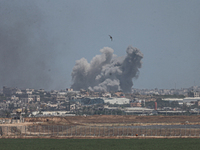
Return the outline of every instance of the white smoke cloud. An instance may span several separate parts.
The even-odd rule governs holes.
[[[132,79],[138,77],[139,73],[139,68],[141,68],[142,64],[141,59],[143,58],[143,54],[141,53],[139,49],[129,46],[126,51],[127,55],[128,56],[122,57],[117,57],[114,53],[113,55],[114,50],[108,47],[105,47],[99,51],[103,54],[97,55],[92,59],[90,63],[84,58],[77,60],[72,72],[72,79],[73,83],[71,87],[75,90],[85,89],[89,89],[95,91],[116,91],[121,90],[125,92],[130,92],[133,85]]]

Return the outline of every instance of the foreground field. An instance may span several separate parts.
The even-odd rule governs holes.
[[[189,150],[196,150],[200,148],[200,139],[1,139],[0,142],[0,149],[3,150],[57,150],[68,150],[66,149],[75,150],[123,150],[121,149],[126,150],[132,149],[137,150],[137,149],[142,150],[161,150],[159,149],[166,150]]]

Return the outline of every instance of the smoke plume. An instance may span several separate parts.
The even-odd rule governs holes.
[[[141,53],[139,49],[129,46],[126,51],[127,55],[124,57],[117,57],[114,53],[113,55],[114,50],[108,47],[105,47],[99,51],[103,54],[97,55],[92,59],[90,63],[84,58],[77,60],[72,72],[72,79],[73,83],[71,87],[75,90],[85,89],[89,89],[93,91],[117,91],[121,90],[124,92],[130,92],[133,85],[132,79],[138,77],[139,73],[139,68],[141,68],[142,64],[141,59],[143,58],[143,54]]]
[[[0,58],[0,87],[4,86],[24,88],[47,88],[51,82],[51,78],[48,74],[48,62],[51,62],[52,60],[51,42],[47,40],[46,36],[42,29],[43,19],[42,14],[40,10],[32,1],[24,1],[20,0],[16,1],[10,0],[2,0],[0,3]]]

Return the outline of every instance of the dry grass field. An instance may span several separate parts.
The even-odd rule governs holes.
[[[58,117],[42,117],[24,118],[25,122],[24,123],[8,124],[1,124],[0,126],[2,134],[1,138],[9,137],[16,138],[22,137],[33,138],[39,137],[44,138],[89,138],[105,138],[103,139],[112,138],[141,138],[145,137],[158,138],[172,138],[170,137],[179,138],[185,138],[189,137],[198,138],[200,137],[200,128],[197,126],[200,125],[200,116],[136,116],[130,115],[126,116],[106,115],[95,115],[91,116],[80,116]],[[192,126],[186,128],[185,125],[197,125],[196,127]],[[172,128],[175,125],[182,125],[178,127]],[[168,125],[172,125],[171,127]]]
[[[122,116],[118,115],[95,115],[91,116],[79,116],[59,117],[41,117],[29,118],[25,118],[25,122],[29,123],[42,122],[45,124],[49,124],[66,125],[76,125],[95,124],[111,124],[115,125],[120,124],[132,125],[148,124],[186,124],[186,122],[190,124],[199,124],[200,122],[200,115],[188,116],[139,116],[129,115],[125,116],[125,115]]]

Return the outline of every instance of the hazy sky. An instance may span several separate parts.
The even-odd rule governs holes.
[[[24,88],[43,88],[48,90],[53,89],[64,89],[71,86],[71,73],[76,61],[84,57],[90,62],[95,55],[100,54],[99,50],[105,47],[111,47],[116,55],[121,56],[126,56],[126,48],[130,45],[139,49],[144,55],[142,67],[140,70],[139,78],[133,80],[133,88],[176,88],[185,88],[193,86],[194,84],[200,86],[200,0],[99,0],[97,1],[91,0],[0,0],[0,53],[1,57],[0,66],[0,87],[4,85],[8,86]],[[111,42],[108,35],[113,35],[113,41]],[[11,45],[16,45],[15,49]]]

